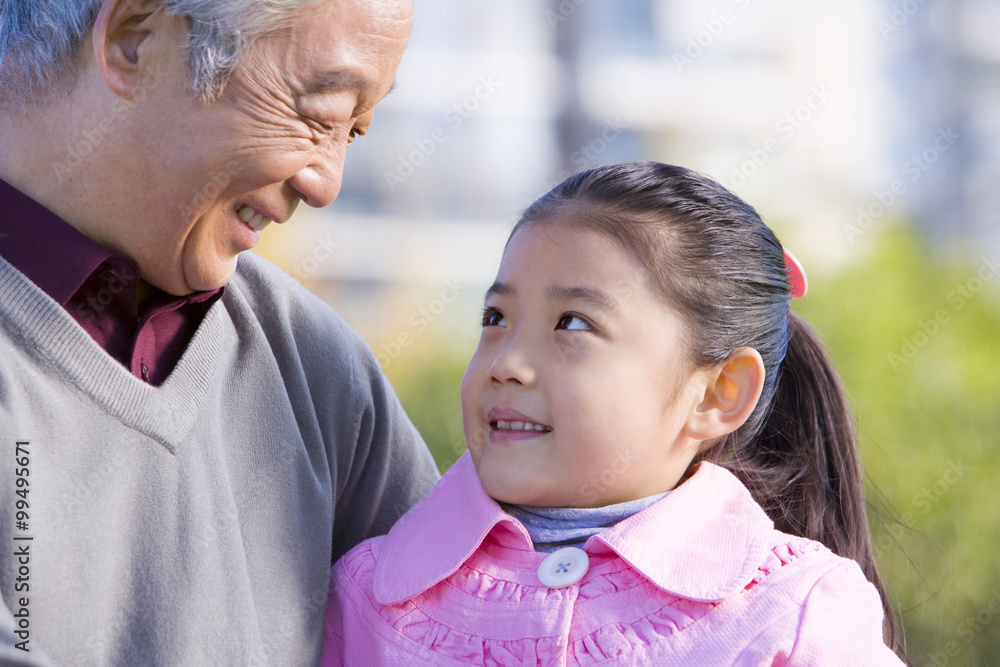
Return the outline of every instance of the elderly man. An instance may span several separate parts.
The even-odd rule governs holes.
[[[299,200],[324,207],[337,197],[347,145],[370,129],[375,104],[389,92],[411,28],[410,0],[5,0],[0,3],[0,594],[0,664],[310,664],[318,659],[331,562],[365,537],[385,531],[435,482],[437,469],[366,346],[332,311],[274,267],[249,252],[267,225],[287,221]]]

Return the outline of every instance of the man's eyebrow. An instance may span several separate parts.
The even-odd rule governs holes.
[[[362,89],[368,85],[368,82],[354,73],[346,70],[340,70],[327,73],[309,85],[305,91],[307,95],[329,92],[333,92],[341,90]]]
[[[610,296],[602,290],[588,287],[574,287],[551,285],[546,290],[546,295],[550,298],[565,301],[577,300],[585,302],[600,309],[614,313],[620,313],[619,304]]]

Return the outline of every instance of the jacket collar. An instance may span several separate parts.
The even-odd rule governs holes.
[[[752,499],[745,487],[728,470],[702,461],[695,474],[659,502],[589,539],[584,549],[593,553],[598,542],[610,549],[658,587],[676,596],[699,601],[719,601],[739,592],[753,579],[774,524]],[[420,594],[454,573],[478,548],[487,535],[495,531],[509,531],[523,541],[526,550],[533,549],[527,531],[484,492],[470,456],[466,453],[451,467],[435,488],[393,527],[383,541],[373,579],[374,598],[381,604],[396,604]]]

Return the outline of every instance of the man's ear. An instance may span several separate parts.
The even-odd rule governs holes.
[[[761,356],[754,348],[744,347],[736,350],[725,360],[707,371],[707,382],[701,402],[693,408],[684,427],[684,434],[696,440],[706,441],[721,437],[736,430],[744,424],[756,406],[762,391],[765,373]]]
[[[158,59],[172,57],[168,50],[177,47],[179,27],[186,30],[186,26],[181,26],[182,20],[168,12],[163,3],[156,0],[105,0],[100,10],[92,31],[92,40],[96,61],[109,88],[117,95],[125,99],[133,99],[145,75],[152,68],[164,69],[165,64]]]

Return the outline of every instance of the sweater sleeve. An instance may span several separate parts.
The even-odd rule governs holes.
[[[314,457],[329,465],[333,504],[332,563],[363,539],[388,532],[390,526],[433,487],[440,475],[431,454],[404,411],[369,346],[330,307],[271,264],[251,253],[241,254],[239,269],[226,293],[227,304],[235,313],[245,301],[252,313],[243,327],[261,329],[285,381],[288,396],[305,440]]]
[[[387,533],[391,526],[433,487],[439,478],[437,467],[420,435],[409,419],[370,349],[362,343],[356,352],[358,363],[354,363],[358,430],[352,460],[340,460],[337,469],[337,491],[333,555],[334,561],[366,538]],[[351,449],[342,448],[341,454]]]
[[[882,633],[883,609],[877,590],[865,577],[856,563],[850,560],[835,567],[817,581],[809,593],[802,608],[796,640],[785,664],[790,666],[807,665],[879,666],[894,667],[905,664],[884,644]]]

